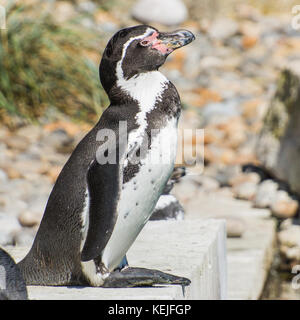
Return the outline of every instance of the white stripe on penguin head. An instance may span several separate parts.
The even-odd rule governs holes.
[[[126,81],[126,79],[124,77],[124,75],[122,67],[123,60],[126,54],[127,49],[129,46],[133,41],[141,39],[149,35],[153,32],[155,32],[155,30],[150,28],[147,28],[144,34],[143,34],[139,36],[131,37],[123,46],[122,55],[120,60],[118,61],[116,69],[117,76],[118,82],[119,80],[123,81],[122,80]]]

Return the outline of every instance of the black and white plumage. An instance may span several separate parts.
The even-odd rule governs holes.
[[[96,125],[79,144],[62,170],[49,197],[45,212],[31,250],[19,265],[27,284],[46,285],[87,284],[101,287],[121,262],[126,253],[149,218],[173,171],[177,144],[177,124],[181,109],[179,96],[175,87],[158,69],[164,62],[169,53],[193,40],[194,36],[189,31],[181,30],[171,33],[161,33],[153,27],[143,25],[121,30],[110,40],[104,52],[100,66],[100,80],[111,102]],[[102,162],[111,146],[108,141],[99,141],[99,131],[108,129],[115,133],[116,140],[115,154],[117,160],[114,164]],[[119,132],[119,123],[126,121],[128,137],[127,144],[118,143],[124,138]],[[141,160],[137,163],[132,163],[131,159],[138,154]],[[164,161],[163,156],[168,148],[168,161]],[[104,153],[98,153],[104,146],[108,148]],[[158,162],[153,163],[153,156],[158,158]]]

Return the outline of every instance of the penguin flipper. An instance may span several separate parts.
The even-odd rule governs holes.
[[[87,261],[92,260],[100,255],[105,247],[110,237],[117,218],[117,204],[119,199],[121,178],[120,177],[120,168],[119,164],[99,164],[95,159],[89,169],[87,175],[89,198],[89,224],[86,239],[81,254],[81,261]]]

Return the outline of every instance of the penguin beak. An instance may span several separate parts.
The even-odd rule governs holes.
[[[164,54],[169,54],[175,50],[184,46],[190,43],[195,40],[195,37],[192,32],[191,32],[187,30],[178,30],[173,32],[167,33],[159,33],[159,35],[156,42],[153,43],[152,48],[156,49],[163,53]]]

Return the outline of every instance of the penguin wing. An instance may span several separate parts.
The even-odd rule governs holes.
[[[122,181],[121,182],[120,165],[118,164],[99,164],[95,158],[88,170],[87,177],[89,196],[89,222],[87,235],[81,255],[81,261],[89,261],[99,256],[105,247],[112,233],[117,217],[117,206],[119,198],[121,185]]]

